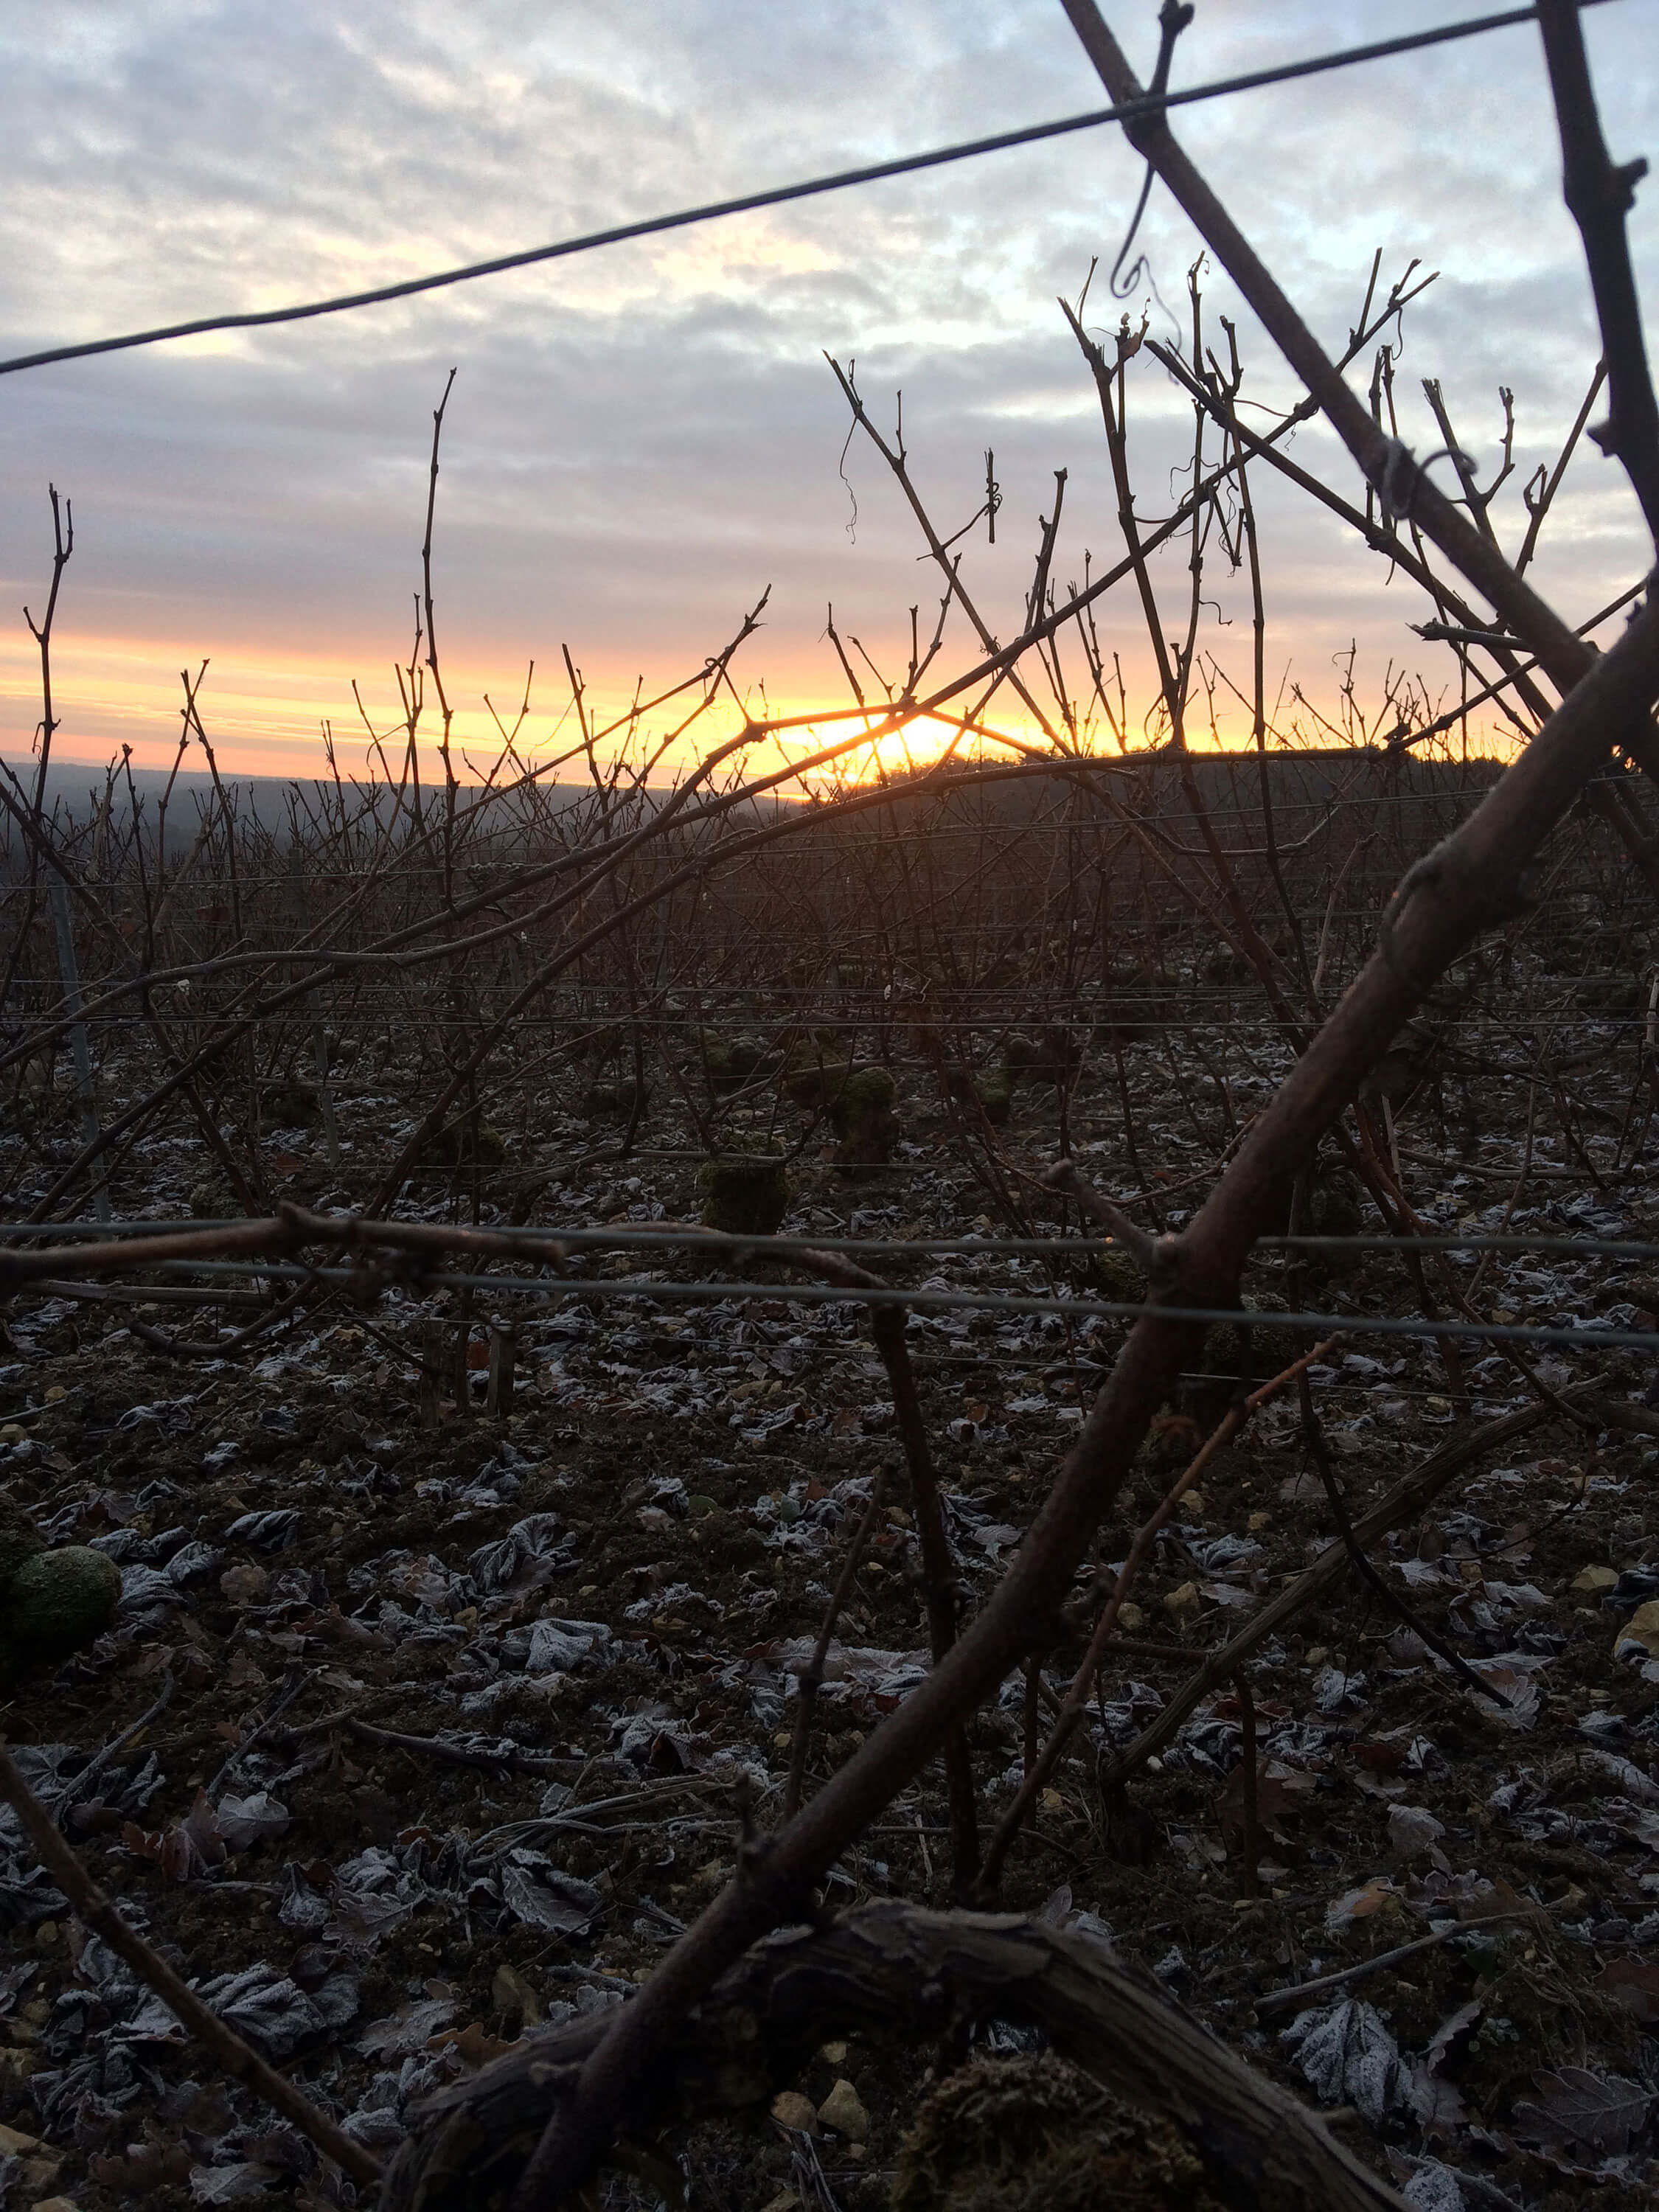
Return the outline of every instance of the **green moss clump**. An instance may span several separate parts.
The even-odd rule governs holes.
[[[809,1038],[799,1038],[787,1051],[780,1079],[784,1094],[795,1104],[817,1111],[832,1103],[853,1076],[852,1057],[838,1031],[817,1030]]]
[[[722,1098],[743,1089],[761,1071],[766,1058],[764,1048],[751,1037],[723,1036],[706,1028],[698,1032],[698,1048],[705,1080],[713,1097]]]
[[[1328,1170],[1312,1187],[1304,1234],[1328,1237],[1349,1237],[1359,1234],[1364,1224],[1359,1187],[1355,1178],[1344,1169]],[[1365,1255],[1358,1251],[1325,1251],[1304,1249],[1297,1255],[1286,1254],[1287,1261],[1296,1256],[1311,1280],[1316,1282],[1350,1276],[1364,1264]]]
[[[74,1546],[36,1552],[23,1561],[0,1590],[0,1631],[3,1632],[3,1664],[7,1673],[21,1671],[32,1664],[57,1662],[95,1639],[112,1625],[121,1591],[121,1573],[112,1560],[89,1547]]]
[[[1014,1085],[1006,1067],[978,1070],[959,1062],[943,1065],[943,1078],[946,1096],[969,1109],[970,1115],[979,1112],[994,1126],[1002,1127],[1009,1121],[1012,1111]]]
[[[508,1155],[507,1142],[496,1127],[483,1119],[481,1109],[472,1107],[440,1130],[428,1141],[425,1150],[429,1159],[447,1165],[500,1165],[507,1161]]]
[[[791,1194],[783,1160],[778,1157],[718,1157],[706,1160],[698,1170],[696,1183],[702,1201],[702,1219],[705,1226],[727,1234],[743,1236],[775,1235],[788,1210]]]
[[[893,2212],[1220,2212],[1220,2200],[1206,2187],[1203,2163],[1170,2124],[1133,2112],[1066,2063],[1051,2056],[975,2060],[931,2093],[901,2147],[890,2200]]]
[[[320,1123],[323,1115],[319,1091],[313,1085],[292,1078],[264,1085],[260,1093],[261,1115],[269,1125],[282,1127],[309,1127]]]
[[[1241,1322],[1218,1324],[1210,1334],[1206,1345],[1206,1362],[1249,1381],[1264,1380],[1281,1371],[1309,1347],[1297,1332],[1270,1326],[1267,1316],[1289,1310],[1285,1299],[1275,1292],[1261,1291],[1241,1298]]]
[[[1181,1010],[1179,988],[1174,977],[1160,966],[1139,963],[1116,967],[1107,980],[1107,991],[1099,1011],[1103,1032],[1126,1044],[1146,1041],[1176,1018]]]
[[[1011,1090],[1023,1082],[1046,1083],[1062,1090],[1073,1084],[1081,1065],[1081,1052],[1071,1031],[1061,1024],[1049,1024],[1036,1036],[1017,1031],[1007,1036],[1003,1050],[1003,1073]]]
[[[1012,1109],[1013,1086],[1006,1073],[1000,1070],[986,1070],[975,1075],[971,1087],[974,1097],[987,1121],[994,1127],[1003,1127],[1010,1120]]]
[[[896,1110],[896,1088],[890,1072],[877,1066],[852,1070],[830,1105],[830,1120],[838,1139],[836,1154],[836,1164],[853,1173],[886,1163],[901,1131]]]
[[[611,1081],[597,1082],[589,1087],[582,1100],[582,1113],[592,1118],[629,1118],[633,1116],[637,1101],[641,1111],[649,1097],[648,1088],[642,1093],[635,1079],[630,1076]]]
[[[1140,1270],[1127,1253],[1115,1246],[1090,1252],[1087,1273],[1090,1285],[1112,1303],[1139,1304],[1145,1301],[1147,1287]]]

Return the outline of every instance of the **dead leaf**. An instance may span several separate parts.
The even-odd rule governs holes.
[[[1328,1934],[1341,1933],[1361,1919],[1379,1912],[1395,1895],[1395,1884],[1389,1877],[1380,1875],[1334,1899],[1326,1911],[1325,1925]]]
[[[1172,1458],[1191,1456],[1203,1442],[1203,1432],[1197,1421],[1191,1416],[1179,1413],[1164,1413],[1155,1416],[1150,1426],[1152,1449],[1160,1455]]]
[[[1530,1729],[1538,1719],[1541,1704],[1540,1687],[1529,1674],[1500,1658],[1470,1660],[1471,1669],[1504,1701],[1500,1703],[1468,1689],[1464,1692],[1486,1719],[1516,1731]]]
[[[424,2047],[433,2052],[452,2048],[466,2066],[477,2068],[502,2055],[514,2046],[488,2033],[479,2022],[472,2022],[459,2030],[447,2030],[432,2039]]]
[[[1533,2078],[1540,2092],[1538,2101],[1517,2104],[1513,2116],[1516,2133],[1536,2142],[1564,2148],[1584,2148],[1608,2154],[1623,2152],[1646,2121],[1653,2100],[1642,2085],[1617,2075],[1601,2077],[1580,2067],[1565,2067],[1558,2070],[1536,2072]]]
[[[1467,2036],[1481,2018],[1485,2008],[1480,2000],[1470,2000],[1447,2016],[1435,2030],[1425,2050],[1424,2063],[1431,2074],[1437,2070],[1453,2045]]]
[[[1388,1823],[1390,1848],[1403,1856],[1412,1856],[1431,1850],[1446,1832],[1444,1824],[1424,1808],[1395,1804],[1390,1810]]]
[[[425,1998],[404,2003],[391,2014],[362,2028],[356,2039],[356,2048],[373,2059],[383,2062],[401,2058],[422,2047],[431,2048],[440,2031],[453,2019],[456,2004],[448,1998]]]
[[[1352,1746],[1352,1755],[1358,1765],[1372,1772],[1389,1775],[1397,1774],[1404,1767],[1407,1753],[1405,1745],[1378,1739],[1362,1739]]]
[[[1256,1796],[1258,1828],[1283,1840],[1285,1817],[1294,1809],[1286,1778],[1268,1770],[1258,1775]],[[1242,1767],[1236,1767],[1218,1796],[1218,1809],[1223,1826],[1233,1837],[1242,1837],[1243,1814],[1243,1775]]]
[[[1659,2021],[1659,1964],[1626,1957],[1612,1960],[1604,1967],[1595,1985],[1626,2008],[1639,2023],[1648,2025]]]

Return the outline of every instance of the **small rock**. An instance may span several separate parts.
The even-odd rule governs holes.
[[[1614,1656],[1634,1656],[1641,1653],[1659,1658],[1659,1599],[1649,1601],[1638,1607],[1615,1638]]]
[[[837,2081],[818,2110],[817,2118],[825,2125],[851,2142],[860,2143],[868,2139],[869,2117],[853,2084],[844,2077]]]
[[[1165,1610],[1179,1618],[1198,1611],[1201,1601],[1196,1582],[1188,1581],[1164,1596],[1162,1602]]]
[[[770,2107],[771,2117],[782,2125],[815,2136],[820,2133],[818,2116],[810,2099],[798,2091],[784,2090],[775,2096]]]
[[[1590,1565],[1583,1568],[1572,1579],[1569,1588],[1575,1593],[1595,1594],[1613,1587],[1620,1578],[1617,1571],[1607,1566]]]
[[[503,1963],[496,1968],[492,1982],[491,1994],[494,2003],[502,2012],[518,2011],[525,2026],[538,2025],[544,2018],[543,2008],[533,1990],[522,1975],[509,1963]]]
[[[826,2064],[838,2068],[846,2062],[848,2046],[845,2040],[838,2040],[823,2044],[817,2055]]]
[[[1118,1626],[1127,1634],[1139,1634],[1146,1626],[1146,1616],[1142,1608],[1133,1601],[1127,1601],[1120,1609],[1117,1620]]]

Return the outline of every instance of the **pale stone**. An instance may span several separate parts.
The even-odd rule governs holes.
[[[496,1968],[492,1982],[492,1998],[496,2007],[503,2012],[519,2010],[526,2026],[538,2025],[544,2018],[543,2008],[536,1994],[526,1979],[511,1964],[504,1962]]]
[[[798,2091],[786,2090],[779,2093],[773,2100],[770,2109],[772,2118],[784,2126],[814,2136],[820,2132],[818,2116],[810,2099]]]
[[[1615,1642],[1615,1656],[1637,1650],[1645,1651],[1651,1656],[1659,1657],[1659,1600],[1651,1600],[1638,1607],[1631,1619],[1620,1632]]]
[[[851,2142],[864,2142],[869,2133],[869,2117],[853,2084],[845,2078],[839,2079],[818,2109],[817,2117],[824,2124]]]
[[[1613,1588],[1620,1579],[1617,1571],[1605,1565],[1590,1565],[1583,1568],[1574,1577],[1569,1588],[1575,1593],[1594,1594]]]

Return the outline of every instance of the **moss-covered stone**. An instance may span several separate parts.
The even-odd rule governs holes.
[[[830,1104],[830,1118],[838,1140],[835,1158],[838,1166],[853,1173],[886,1163],[901,1131],[896,1110],[896,1088],[890,1072],[877,1066],[852,1070]]]
[[[995,1127],[1006,1125],[1012,1113],[1014,1085],[1006,1067],[976,1069],[967,1063],[944,1063],[942,1073],[946,1096],[973,1114],[981,1114]]]
[[[1088,1263],[1088,1279],[1091,1288],[1114,1303],[1139,1304],[1146,1300],[1146,1285],[1139,1269],[1126,1252],[1117,1246],[1090,1250]]]
[[[718,1157],[704,1161],[696,1176],[703,1225],[726,1234],[755,1236],[775,1234],[789,1208],[791,1193],[784,1164],[781,1158],[763,1157]]]
[[[784,1094],[794,1103],[815,1111],[832,1104],[854,1073],[853,1058],[838,1032],[818,1031],[793,1043],[787,1053],[780,1080]]]
[[[284,1127],[307,1127],[319,1124],[323,1117],[320,1097],[316,1086],[293,1077],[264,1085],[260,1093],[260,1114],[268,1125]]]
[[[760,1073],[767,1057],[764,1048],[753,1038],[740,1036],[728,1036],[705,1028],[698,1032],[698,1048],[705,1080],[712,1095],[722,1098],[743,1089]]]
[[[1203,959],[1200,971],[1203,981],[1212,984],[1228,986],[1249,982],[1252,973],[1249,962],[1230,945],[1224,944],[1212,951]]]
[[[1272,1326],[1270,1316],[1289,1310],[1285,1299],[1275,1292],[1261,1291],[1242,1298],[1240,1322],[1218,1324],[1211,1332],[1206,1345],[1206,1364],[1212,1369],[1222,1369],[1247,1381],[1264,1380],[1284,1370],[1308,1347],[1297,1332]]]
[[[1011,1089],[1024,1082],[1045,1083],[1064,1090],[1073,1083],[1081,1065],[1081,1050],[1073,1033],[1062,1024],[1050,1024],[1034,1036],[1021,1031],[1012,1032],[1005,1041],[1002,1059],[1003,1073]]]
[[[1178,1018],[1181,1009],[1180,990],[1175,978],[1163,967],[1151,964],[1121,967],[1111,974],[1100,1012],[1102,1030],[1121,1044],[1145,1042]]]
[[[1003,1127],[1010,1120],[1012,1109],[1013,1087],[1005,1070],[984,1070],[975,1075],[972,1086],[974,1098],[987,1121],[994,1127]]]
[[[105,1554],[82,1546],[38,1551],[23,1561],[0,1590],[0,1628],[8,1671],[21,1671],[33,1664],[54,1662],[89,1644],[112,1626],[121,1591],[120,1570]]]
[[[1325,1237],[1351,1237],[1361,1233],[1364,1220],[1360,1188],[1356,1179],[1346,1169],[1330,1168],[1312,1186],[1304,1233]],[[1299,1262],[1312,1282],[1346,1278],[1363,1264],[1365,1255],[1356,1251],[1303,1249]]]
[[[469,1109],[439,1131],[427,1142],[426,1154],[431,1160],[447,1165],[498,1165],[505,1163],[508,1156],[507,1142],[499,1131],[483,1118],[480,1109]]]
[[[1075,2069],[1053,2056],[977,2059],[939,2085],[925,2101],[900,2150],[890,2201],[894,2212],[1220,2212],[1220,2199],[1207,2187],[1203,2163],[1171,2125],[1133,2112]]]
[[[590,1118],[632,1118],[637,1103],[641,1112],[649,1097],[648,1087],[642,1092],[635,1079],[631,1076],[593,1083],[582,1099],[582,1112]]]

